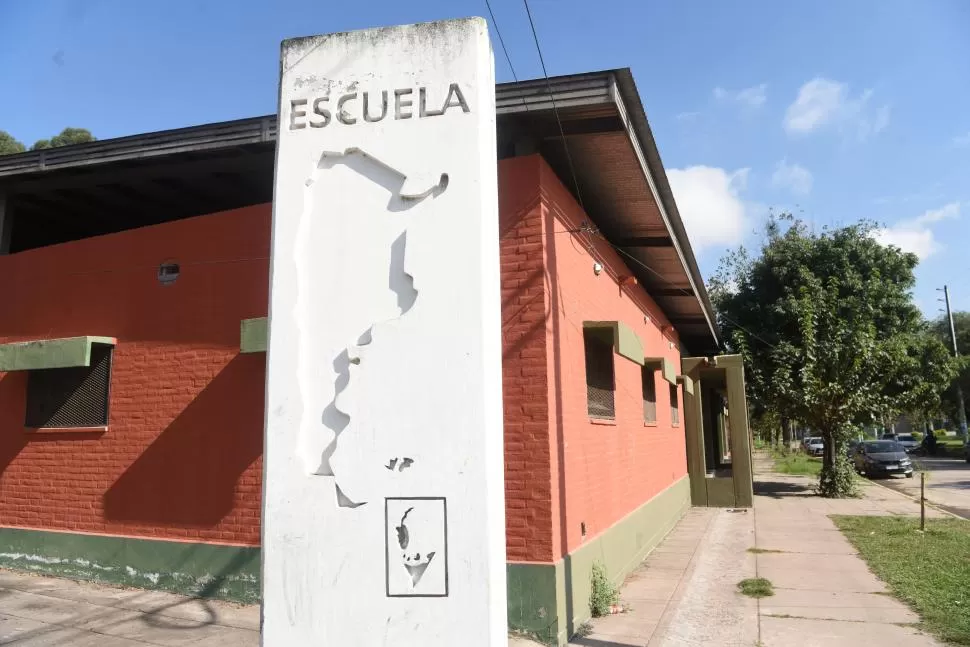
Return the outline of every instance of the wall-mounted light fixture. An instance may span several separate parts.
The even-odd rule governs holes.
[[[598,276],[602,273],[603,269],[603,268],[602,264],[598,262],[594,262],[593,266],[593,270],[595,275]]]

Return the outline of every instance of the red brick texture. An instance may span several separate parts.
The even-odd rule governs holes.
[[[639,285],[621,286],[619,279],[633,275],[618,254],[600,236],[576,231],[588,217],[542,158],[532,158],[539,169],[543,209],[545,249],[551,288],[547,297],[550,304],[549,333],[555,380],[551,406],[561,459],[553,462],[554,499],[563,501],[561,508],[553,508],[554,523],[564,529],[565,539],[556,546],[556,559],[598,535],[687,474],[685,440],[683,427],[671,425],[669,384],[655,371],[657,422],[651,426],[644,423],[640,365],[614,353],[615,397],[616,418],[609,424],[595,424],[587,414],[585,363],[582,326],[584,321],[621,321],[637,332],[647,356],[667,358],[680,369],[679,340],[660,309]],[[601,263],[605,269],[596,276],[593,262]],[[586,536],[580,531],[585,524]]]
[[[113,360],[108,431],[100,433],[26,433],[23,426],[27,373],[0,374],[0,525],[254,545],[259,544],[259,530],[265,354],[239,355],[239,320],[265,315],[267,307],[270,205],[262,205],[38,249],[0,258],[0,271],[5,277],[0,318],[0,342],[88,335],[117,337]],[[155,276],[161,262],[179,262],[182,273],[172,285],[162,286]]]
[[[587,413],[583,321],[615,320],[624,322],[640,336],[647,356],[665,357],[679,366],[679,341],[657,304],[637,285],[620,286],[620,279],[632,274],[619,255],[600,237],[576,231],[587,217],[548,165],[538,155],[501,160],[499,168],[503,313],[507,539],[509,562],[554,562],[602,532],[687,474],[683,428],[672,426],[668,383],[656,371],[657,423],[644,424],[640,365],[614,354],[616,418],[607,425],[591,421]],[[593,271],[594,261],[605,266],[599,277]]]
[[[259,544],[259,531],[265,354],[239,355],[239,320],[267,314],[270,205],[260,205],[0,257],[0,272],[5,278],[0,323],[0,342],[88,335],[116,336],[108,431],[98,433],[28,433],[23,429],[26,373],[0,374],[0,525],[252,545]],[[657,373],[657,424],[643,424],[639,365],[615,354],[616,418],[613,425],[593,424],[587,416],[582,326],[583,320],[621,320],[638,333],[649,356],[665,356],[679,366],[677,340],[656,304],[637,286],[620,287],[618,278],[631,273],[608,245],[595,236],[574,232],[586,216],[540,156],[507,159],[499,163],[507,543],[508,561],[550,563],[582,544],[582,523],[590,540],[686,474],[684,431],[671,425],[667,386]],[[161,286],[155,275],[161,262],[179,262],[182,273],[173,285]],[[598,277],[592,270],[594,258],[606,267]]]
[[[539,188],[539,170],[533,158],[513,158],[499,163],[500,242],[503,331],[503,371],[507,552],[509,561],[532,561],[547,562],[552,559],[555,541],[551,513],[553,506],[552,476],[550,471],[551,449],[546,321],[548,309],[543,242],[543,222]]]

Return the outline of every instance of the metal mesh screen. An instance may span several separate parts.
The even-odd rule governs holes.
[[[642,383],[643,417],[645,422],[656,422],[657,418],[656,401],[655,369],[647,367],[641,367]]]
[[[607,329],[586,328],[584,332],[585,362],[586,366],[587,396],[588,416],[604,418],[615,418],[613,355],[613,348],[612,331]]]
[[[678,398],[678,390],[676,386],[670,385],[671,418],[673,424],[679,424],[680,420],[680,412]]]
[[[112,346],[100,344],[92,345],[90,366],[30,371],[28,379],[25,426],[31,428],[61,428],[98,427],[107,425],[112,351]]]

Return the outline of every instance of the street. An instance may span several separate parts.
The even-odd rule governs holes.
[[[924,457],[913,457],[914,464],[918,470],[926,471],[926,497],[928,501],[954,514],[970,519],[970,464],[958,458]],[[918,472],[912,479],[890,477],[886,479],[879,479],[877,482],[917,499],[920,495],[920,480]]]

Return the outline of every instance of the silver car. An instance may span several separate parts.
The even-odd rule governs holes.
[[[806,452],[814,456],[821,456],[824,452],[824,445],[822,437],[810,437],[805,439],[804,444]]]
[[[912,434],[902,433],[904,434],[898,434],[895,441],[904,448],[906,452],[910,452],[917,448],[920,444]]]

